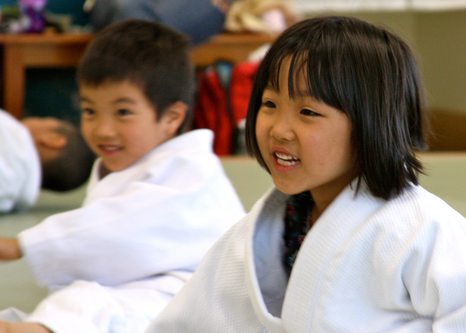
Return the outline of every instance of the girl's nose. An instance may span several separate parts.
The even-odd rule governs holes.
[[[272,125],[272,127],[270,133],[273,138],[278,141],[290,141],[292,140],[296,137],[292,128],[291,121],[288,116],[284,115],[280,115],[275,118],[275,119]]]

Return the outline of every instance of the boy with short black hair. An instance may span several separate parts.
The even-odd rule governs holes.
[[[186,282],[207,250],[244,212],[237,194],[224,172],[219,159],[212,151],[212,133],[208,130],[195,130],[188,132],[193,86],[193,73],[187,40],[177,32],[159,24],[134,20],[115,24],[102,31],[87,49],[78,67],[78,80],[82,113],[81,125],[84,138],[98,156],[92,172],[87,195],[82,208],[49,217],[37,226],[19,234],[18,241],[9,239],[0,240],[0,259],[9,260],[25,255],[39,283],[55,291],[40,304],[24,323],[0,323],[0,332],[56,333],[93,332],[132,333],[143,332],[149,323]]]

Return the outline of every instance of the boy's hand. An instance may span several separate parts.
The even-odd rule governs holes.
[[[18,240],[15,238],[0,238],[0,260],[4,260],[4,261],[20,259],[22,257],[22,253]]]
[[[31,323],[11,323],[0,321],[0,333],[51,333],[51,331],[47,329],[43,326],[39,324]]]
[[[11,331],[11,325],[9,323],[0,321],[0,333],[10,333]]]

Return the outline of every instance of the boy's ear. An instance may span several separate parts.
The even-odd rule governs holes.
[[[188,106],[185,102],[177,101],[169,106],[163,116],[161,120],[167,125],[167,131],[170,136],[174,136],[182,124],[186,117]]]
[[[38,145],[52,149],[61,149],[65,147],[67,143],[67,139],[66,136],[60,133],[53,131],[46,131],[41,133],[36,137],[36,141]]]

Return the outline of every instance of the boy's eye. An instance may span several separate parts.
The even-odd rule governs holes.
[[[300,113],[303,115],[308,116],[319,116],[320,114],[310,109],[305,108],[301,110],[300,109]]]
[[[128,109],[118,109],[117,112],[118,115],[121,116],[126,116],[132,114],[132,112]]]

